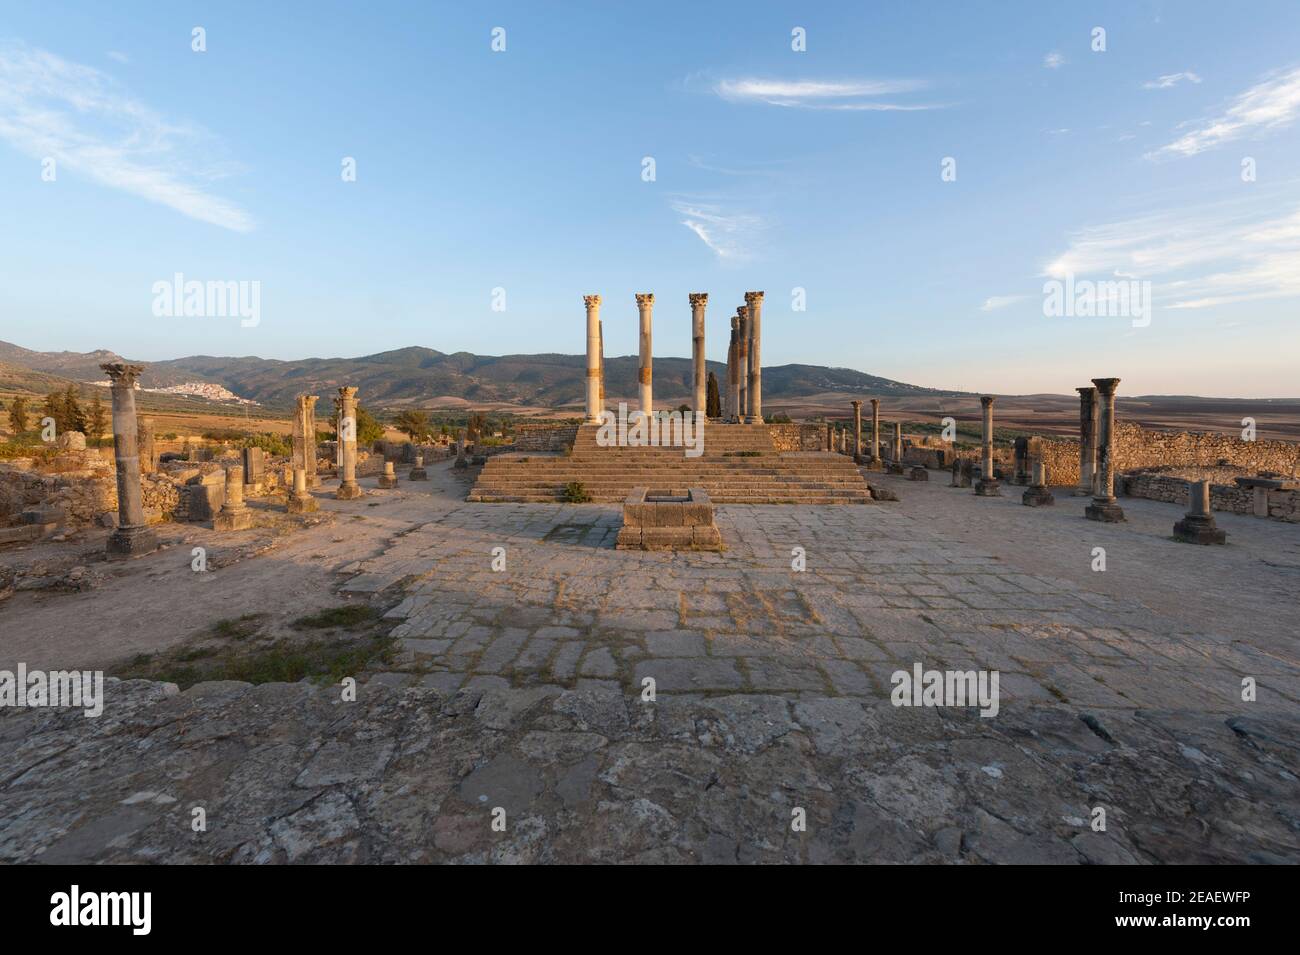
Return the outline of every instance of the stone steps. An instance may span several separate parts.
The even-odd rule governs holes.
[[[703,486],[715,503],[796,503],[819,504],[868,503],[871,495],[850,457],[822,452],[778,453],[765,425],[705,425],[702,456],[687,458],[682,447],[601,447],[597,442],[597,426],[580,426],[570,454],[507,453],[489,458],[467,500],[483,502],[558,502],[567,483],[580,482],[595,503],[622,503],[634,486],[674,489]]]

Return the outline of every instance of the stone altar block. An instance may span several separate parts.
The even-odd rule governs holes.
[[[616,545],[618,549],[661,550],[698,550],[719,551],[723,549],[720,533],[714,522],[713,506],[706,490],[698,487],[681,490],[651,490],[645,487],[636,487],[624,502],[624,523],[618,534]]]

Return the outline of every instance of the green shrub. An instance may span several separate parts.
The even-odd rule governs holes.
[[[562,493],[562,498],[563,502],[572,504],[587,503],[591,502],[592,498],[582,482],[574,481],[566,483]]]

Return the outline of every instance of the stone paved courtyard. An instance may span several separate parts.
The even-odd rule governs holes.
[[[185,691],[140,681],[112,684],[102,719],[53,710],[0,712],[0,858],[9,861],[537,861],[1260,862],[1300,860],[1294,587],[1300,559],[1288,527],[1225,515],[1230,546],[1204,549],[1167,540],[1177,507],[1125,499],[1129,524],[1103,527],[1081,520],[1082,500],[1062,496],[1054,509],[1021,508],[1017,498],[977,499],[967,491],[888,478],[900,503],[842,507],[726,506],[717,510],[725,554],[616,552],[617,509],[599,506],[464,504],[464,482],[440,466],[429,485],[368,492],[366,555],[338,546],[339,525],[322,525],[276,551],[240,562],[203,587],[237,591],[273,563],[313,554],[346,593],[383,596],[402,649],[397,666],[363,677],[356,703],[341,702],[336,685],[206,683]],[[889,703],[890,673],[919,663],[935,669],[998,669],[1001,711],[992,719],[963,708],[896,708]],[[49,645],[59,642],[47,609],[29,618]],[[189,826],[193,806],[204,807],[210,828],[199,836]],[[321,501],[327,512],[355,515],[361,502]],[[1258,701],[1241,701],[1242,678],[1258,680]],[[1091,571],[1093,547],[1107,548],[1108,570]],[[1096,807],[1107,811],[1106,833],[1088,827]],[[791,570],[793,548],[804,548],[807,571]],[[505,832],[491,829],[491,810],[504,809]],[[655,680],[657,700],[641,699],[644,678]],[[791,830],[795,811],[806,813],[807,831]],[[505,569],[493,571],[494,548],[504,548]]]

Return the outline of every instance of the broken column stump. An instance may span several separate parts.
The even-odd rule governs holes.
[[[1180,541],[1205,545],[1226,543],[1226,532],[1217,529],[1210,507],[1210,481],[1189,482],[1189,510],[1182,520],[1174,524],[1174,537]]]

